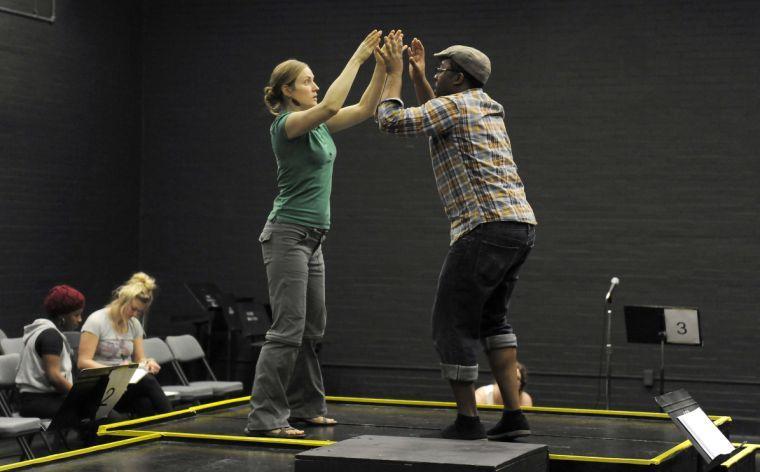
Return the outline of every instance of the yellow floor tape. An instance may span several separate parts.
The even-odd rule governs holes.
[[[191,407],[169,413],[104,425],[99,428],[98,435],[129,438],[110,443],[48,456],[36,459],[0,466],[0,472],[61,460],[127,446],[132,444],[164,438],[173,439],[207,440],[217,442],[221,441],[306,447],[320,447],[334,444],[334,441],[239,436],[174,432],[170,431],[150,431],[127,429],[122,428],[165,420],[192,417],[200,412],[217,408],[246,404],[250,399],[250,395]],[[692,446],[689,441],[685,441],[651,459],[643,459],[549,454],[550,460],[639,465],[644,466],[658,465],[679,452]],[[545,407],[523,407],[526,412],[627,417],[636,418],[669,419],[668,415],[664,413]],[[456,404],[451,402],[333,396],[326,396],[328,401],[338,403],[368,404],[379,405],[442,408],[455,408]],[[721,465],[728,469],[748,455],[754,453],[760,445],[745,445],[744,450]],[[709,416],[718,426],[731,421],[731,417],[721,416]],[[499,405],[478,405],[483,410],[497,410],[503,407]]]

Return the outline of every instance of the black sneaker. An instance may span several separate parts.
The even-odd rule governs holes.
[[[487,433],[488,440],[508,441],[513,439],[530,435],[531,431],[527,419],[524,415],[521,410],[508,410],[504,409],[501,420],[492,428]]]
[[[486,436],[485,430],[478,416],[472,417],[458,414],[455,422],[442,430],[441,437],[447,439],[474,440],[485,439]]]

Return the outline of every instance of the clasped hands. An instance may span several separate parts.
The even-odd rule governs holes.
[[[408,55],[410,79],[414,80],[417,78],[423,78],[425,74],[425,53],[423,43],[415,37],[409,45],[403,45],[403,39],[404,35],[402,30],[391,30],[389,34],[384,37],[383,46],[376,46],[374,52],[376,60],[385,64],[387,74],[392,75],[400,75],[403,71],[403,56],[405,51]]]

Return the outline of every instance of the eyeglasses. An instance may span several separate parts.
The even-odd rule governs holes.
[[[436,75],[446,71],[449,71],[457,73],[461,73],[462,71],[456,69],[452,69],[440,68],[440,67],[435,69],[435,73]]]

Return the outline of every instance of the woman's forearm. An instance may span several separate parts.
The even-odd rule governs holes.
[[[51,385],[60,393],[64,394],[68,392],[72,388],[72,384],[62,375],[59,373],[49,373],[48,378]]]
[[[72,385],[62,371],[61,357],[56,355],[45,354],[41,356],[42,367],[48,381],[53,388],[60,393],[65,394],[71,389]]]
[[[106,367],[108,367],[105,365],[97,362],[92,359],[87,359],[79,358],[77,364],[79,369],[99,368]]]
[[[346,65],[341,73],[330,86],[322,100],[321,105],[329,110],[334,114],[340,110],[344,103],[359,69],[363,62],[353,57],[352,57]]]
[[[359,102],[358,105],[366,115],[367,118],[373,115],[381,97],[387,74],[386,73],[384,64],[376,63],[372,77]]]

